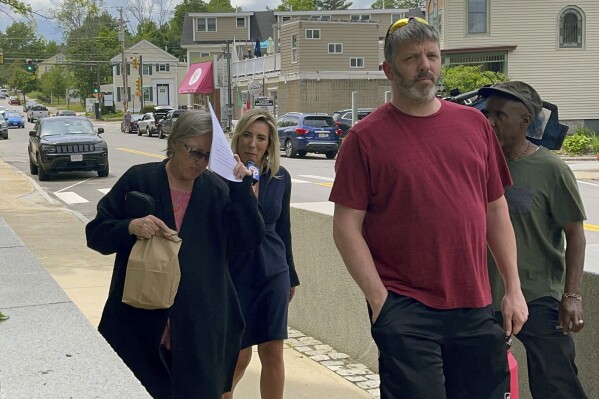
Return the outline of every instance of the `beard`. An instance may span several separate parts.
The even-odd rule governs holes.
[[[393,75],[393,82],[398,90],[408,99],[416,104],[424,104],[429,102],[435,98],[438,89],[441,76],[435,76],[432,72],[428,71],[421,72],[413,79],[409,79],[405,77],[394,67],[392,67]],[[430,79],[433,83],[431,86],[420,84],[420,81],[424,79]]]

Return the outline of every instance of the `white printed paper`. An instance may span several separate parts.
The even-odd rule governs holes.
[[[212,123],[212,141],[209,162],[209,169],[226,179],[232,181],[239,182],[242,181],[233,175],[233,170],[237,163],[235,159],[229,143],[222,129],[220,122],[216,116],[210,102],[208,102]]]

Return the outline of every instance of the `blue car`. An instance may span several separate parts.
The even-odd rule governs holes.
[[[332,117],[326,114],[316,113],[306,113],[290,112],[285,114],[278,119],[277,124],[281,150],[285,150],[285,155],[290,158],[300,157],[304,157],[308,152],[313,153],[325,154],[327,159],[334,159],[339,149],[342,131],[336,124]]]
[[[6,111],[4,116],[6,121],[9,128],[12,127],[24,128],[25,126],[24,118],[20,113],[12,111]]]

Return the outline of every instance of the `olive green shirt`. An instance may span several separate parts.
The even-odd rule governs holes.
[[[560,300],[563,293],[565,281],[565,237],[562,227],[568,224],[585,220],[586,218],[575,177],[569,167],[558,157],[542,146],[536,152],[524,158],[507,162],[513,181],[513,186],[506,188],[505,196],[508,204],[510,217],[515,233],[517,248],[518,269],[523,293],[527,302],[543,297],[550,296]],[[503,281],[490,252],[488,256],[489,273],[494,307],[499,311],[504,292]]]

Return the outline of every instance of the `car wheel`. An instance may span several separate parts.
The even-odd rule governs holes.
[[[328,153],[327,151],[325,155],[327,159],[334,159],[337,154],[337,151],[329,151]]]
[[[31,157],[29,157],[29,161],[30,173],[33,175],[37,175],[38,173],[38,168],[33,162],[31,159]]]
[[[285,155],[289,158],[295,158],[296,156],[296,151],[291,140],[289,138],[285,143]]]
[[[107,163],[105,168],[101,170],[98,170],[97,173],[99,177],[107,177],[109,174],[109,164]]]
[[[142,130],[139,128],[138,127],[137,135],[140,136],[142,135]]]
[[[38,153],[37,159],[38,165],[38,177],[39,181],[45,181],[49,180],[49,174],[44,170],[43,165],[41,161],[41,158]]]
[[[152,133],[151,135],[151,131],[149,127],[146,127],[146,135],[149,137],[151,137]]]

